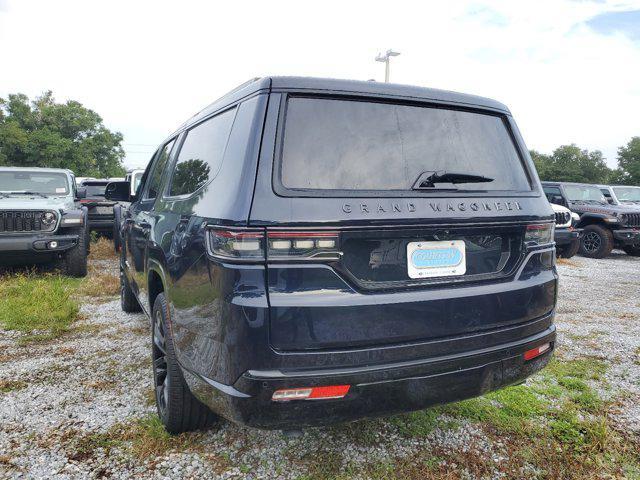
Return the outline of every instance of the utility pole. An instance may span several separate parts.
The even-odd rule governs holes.
[[[389,49],[384,55],[381,53],[378,54],[375,59],[376,61],[385,63],[385,83],[389,83],[390,73],[390,57],[400,55],[400,53]]]

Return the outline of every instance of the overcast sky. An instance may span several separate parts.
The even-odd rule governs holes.
[[[178,1],[0,0],[0,97],[18,91],[33,97],[50,88],[59,102],[71,98],[100,113],[108,128],[123,132],[127,166],[143,166],[157,144],[186,119],[235,86],[255,76],[294,75],[383,80],[384,65],[373,60],[377,52],[392,48],[402,53],[392,60],[391,78],[393,82],[447,89],[491,97],[506,103],[514,115],[529,147],[547,153],[560,144],[575,143],[584,148],[602,150],[611,166],[616,165],[616,148],[640,133],[640,1],[433,1],[269,1]]]

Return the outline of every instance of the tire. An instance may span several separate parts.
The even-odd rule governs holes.
[[[152,319],[152,363],[154,386],[158,416],[169,433],[174,434],[208,428],[219,419],[211,410],[194,397],[185,381],[177,361],[169,327],[169,311],[164,294],[160,292],[154,303]]]
[[[580,249],[581,244],[580,240],[576,239],[568,245],[561,247],[557,250],[558,256],[562,258],[568,259],[576,255]]]
[[[141,307],[134,293],[131,288],[128,280],[126,276],[122,267],[120,269],[120,292],[121,308],[124,312],[129,313],[134,313],[142,311]]]
[[[636,257],[640,256],[640,245],[630,245],[632,246],[627,246],[623,247],[623,249],[627,255],[633,256]]]
[[[75,277],[85,277],[87,274],[87,232],[86,227],[80,227],[82,228],[75,229],[70,233],[78,235],[78,244],[66,252],[62,260],[63,271],[65,275]]]
[[[85,239],[87,255],[89,255],[91,250],[91,234],[90,229],[88,225],[88,211],[86,207],[82,207],[84,217],[84,222],[83,222],[85,226],[84,230],[85,232]]]
[[[594,224],[585,227],[580,247],[580,252],[583,256],[600,259],[609,255],[613,249],[614,244],[613,233],[608,229],[598,224]]]
[[[113,233],[112,233],[114,249],[116,253],[120,252],[122,240],[120,234],[121,210],[119,204],[114,207],[114,218]]]

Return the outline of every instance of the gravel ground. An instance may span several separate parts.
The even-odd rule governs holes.
[[[4,331],[0,339],[0,380],[19,380],[25,382],[24,388],[0,394],[0,478],[194,478],[202,476],[220,478],[295,478],[308,473],[309,464],[337,462],[342,465],[379,464],[399,458],[409,458],[417,452],[458,451],[491,459],[497,465],[509,456],[508,446],[473,423],[461,422],[454,428],[436,428],[425,436],[413,439],[398,436],[397,431],[388,420],[374,420],[326,429],[310,429],[302,438],[286,439],[278,432],[268,432],[241,428],[225,422],[210,431],[188,435],[182,448],[172,448],[158,456],[142,459],[131,454],[125,446],[89,442],[81,449],[82,441],[106,434],[118,426],[152,414],[147,322],[143,315],[124,314],[116,299],[100,304],[84,303],[81,312],[83,318],[72,333],[49,343],[19,346],[19,334]],[[557,353],[566,358],[584,356],[586,349],[609,365],[601,395],[619,400],[612,416],[614,421],[630,431],[640,432],[640,288],[640,259],[616,253],[605,260],[592,260],[576,257],[559,265],[561,281],[557,321],[560,345]],[[522,471],[524,479],[536,473]]]
[[[568,357],[578,357],[587,354],[598,357],[606,361],[609,367],[605,375],[609,387],[599,392],[606,398],[618,398],[621,402],[620,408],[613,418],[630,431],[640,432],[640,258],[627,256],[624,252],[614,251],[610,257],[598,260],[575,257],[559,266],[560,284],[556,321],[562,355]]]

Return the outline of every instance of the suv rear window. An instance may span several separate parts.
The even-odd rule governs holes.
[[[83,185],[86,189],[88,198],[100,197],[104,197],[107,183],[84,183]]]
[[[282,187],[292,190],[380,191],[409,191],[424,171],[442,171],[475,175],[493,178],[492,182],[456,184],[458,190],[517,191],[530,191],[531,187],[521,161],[502,116],[434,107],[426,107],[337,99],[294,97],[288,100],[282,155],[279,173]]]

